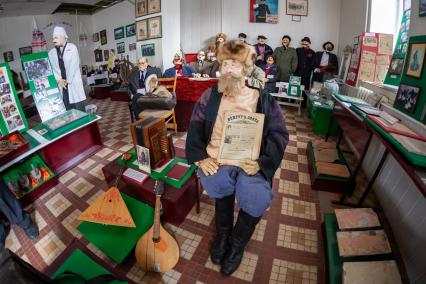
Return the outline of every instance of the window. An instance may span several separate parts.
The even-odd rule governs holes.
[[[369,0],[370,4],[369,15],[369,32],[383,33],[392,34],[394,35],[394,44],[397,38],[402,17],[403,11],[403,0]]]

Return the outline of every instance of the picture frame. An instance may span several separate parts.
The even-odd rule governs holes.
[[[161,11],[161,0],[148,0],[147,6],[148,14],[160,13]]]
[[[388,70],[389,74],[394,75],[399,75],[402,73],[403,69],[404,62],[404,58],[392,58],[390,63],[389,68]]]
[[[114,40],[116,40],[121,39],[125,37],[124,31],[124,27],[122,25],[121,27],[115,28],[114,31]]]
[[[141,41],[146,40],[149,38],[148,33],[148,23],[146,19],[139,21],[136,22],[136,41]]]
[[[418,79],[422,77],[422,71],[424,66],[425,58],[426,46],[426,42],[421,42],[423,43],[411,43],[409,47],[409,60],[406,69],[406,75],[412,77],[416,78]]]
[[[426,15],[426,0],[419,0],[419,17],[425,17]]]
[[[117,54],[120,54],[125,53],[125,44],[124,42],[120,42],[118,43],[117,44]]]
[[[278,22],[279,8],[279,0],[249,0],[249,23],[256,23],[277,24]]]
[[[103,30],[99,32],[100,37],[101,45],[103,45],[107,44],[107,33],[106,29]]]
[[[3,53],[4,59],[5,62],[9,62],[14,61],[14,58],[13,51],[8,51]]]
[[[302,16],[308,16],[308,0],[286,0],[286,13],[287,15]]]
[[[136,28],[135,23],[131,23],[133,24],[126,25],[126,37],[128,37],[135,36],[136,34]]]
[[[88,66],[86,65],[82,65],[81,68],[81,74],[83,75],[87,75],[88,71]]]
[[[150,43],[150,44],[141,45],[141,53],[143,57],[148,56],[155,56],[155,45],[154,43]]]
[[[92,38],[93,42],[99,42],[99,32],[96,32],[95,34],[94,32]]]
[[[158,17],[153,17],[148,19],[148,25],[147,23],[148,29],[148,35],[149,39],[161,38],[162,36],[162,21],[161,16],[156,16]]]
[[[137,50],[136,49],[136,43],[133,43],[129,44],[129,51]]]
[[[136,18],[140,17],[145,16],[148,14],[147,3],[148,5],[147,0],[136,0],[135,3],[135,16]]]
[[[410,113],[414,113],[416,109],[420,94],[420,87],[403,84],[400,84],[395,100],[394,105],[397,106]]]
[[[108,61],[109,59],[109,50],[107,49],[108,50],[104,50],[103,53],[104,57],[104,61]]]
[[[96,49],[95,51],[94,49],[95,58],[95,62],[103,62],[103,54],[101,49]]]
[[[32,46],[25,46],[27,47],[23,47],[19,48],[19,55],[21,56],[29,54],[32,54]]]

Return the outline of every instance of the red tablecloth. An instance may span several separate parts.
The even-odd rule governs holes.
[[[177,82],[176,88],[176,92],[177,104],[175,108],[175,113],[178,126],[178,131],[187,131],[188,129],[192,111],[196,101],[200,98],[204,91],[213,86],[217,84],[217,79],[213,79],[206,81],[201,81],[191,80],[185,77],[178,77]]]

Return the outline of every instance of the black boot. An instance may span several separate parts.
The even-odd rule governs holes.
[[[235,195],[231,195],[220,199],[215,199],[215,214],[216,236],[212,244],[210,251],[211,259],[214,264],[221,264],[224,257],[229,247],[229,237],[232,231],[233,226],[234,212]]]
[[[228,276],[232,274],[236,270],[237,270],[241,262],[243,256],[244,250],[254,231],[257,224],[260,221],[261,217],[253,217],[247,213],[240,209],[237,221],[231,235],[230,240],[230,248],[227,253],[224,259],[222,264],[221,271],[224,275]]]

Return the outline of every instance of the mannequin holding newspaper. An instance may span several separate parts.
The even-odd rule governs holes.
[[[194,163],[199,167],[198,174],[203,187],[211,198],[215,198],[216,236],[211,246],[210,255],[213,263],[221,266],[220,271],[225,275],[231,275],[240,265],[245,248],[265,210],[269,207],[272,197],[272,180],[276,170],[280,166],[288,140],[288,134],[281,108],[267,90],[251,89],[245,85],[245,77],[252,72],[256,55],[254,47],[235,41],[228,41],[218,47],[218,60],[221,75],[218,84],[204,93],[194,107],[186,142],[186,157],[189,163]],[[235,227],[233,223],[235,197],[240,208]],[[236,116],[230,112],[238,112]]]

